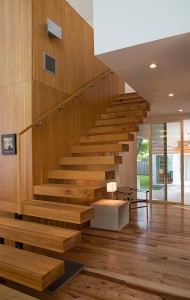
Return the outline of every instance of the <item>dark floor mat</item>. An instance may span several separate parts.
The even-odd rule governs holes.
[[[78,263],[70,261],[64,259],[65,267],[65,271],[64,275],[63,275],[49,286],[46,288],[45,292],[49,294],[54,294],[67,283],[76,275],[83,269],[85,268],[85,265]]]

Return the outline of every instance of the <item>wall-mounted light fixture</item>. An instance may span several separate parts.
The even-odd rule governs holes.
[[[47,18],[47,28],[48,34],[50,37],[57,38],[61,40],[62,40],[62,28],[56,24],[56,23],[51,20],[52,19]]]

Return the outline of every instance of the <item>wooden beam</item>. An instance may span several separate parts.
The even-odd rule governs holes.
[[[136,110],[140,109],[149,111],[150,109],[150,105],[146,102],[139,102],[135,103],[123,104],[114,105],[116,106],[111,106],[108,108],[107,109],[107,113],[118,112],[127,111]]]
[[[4,245],[0,245],[0,276],[4,278],[18,283],[37,290],[42,291],[48,286],[62,275],[64,274],[64,262],[59,260],[26,251],[10,247]]]
[[[138,132],[139,130],[138,125],[136,124],[124,124],[122,125],[116,125],[106,126],[98,127],[94,127],[88,130],[88,134],[91,135],[107,134],[114,133],[125,133]]]
[[[60,203],[45,201],[36,200],[32,200],[30,201],[24,201],[23,204],[23,214],[38,217],[44,218],[61,221],[77,224],[81,224],[91,219],[94,215],[94,210],[92,207],[88,206],[77,205],[71,204]]]
[[[53,196],[60,197],[86,199],[99,199],[105,195],[105,189],[104,187],[80,186],[75,185],[59,184],[44,184],[42,185],[38,185],[34,186],[34,194],[41,195]]]
[[[115,172],[113,171],[92,171],[84,170],[86,171],[80,170],[52,170],[48,172],[48,176],[46,176],[50,179],[59,179],[78,180],[107,180],[114,179],[115,177]]]
[[[60,160],[60,164],[63,165],[108,165],[121,164],[122,162],[122,157],[120,156],[88,156],[84,157],[62,157]]]
[[[108,134],[94,135],[84,136],[80,138],[80,143],[83,144],[90,144],[105,143],[109,143],[125,141],[125,142],[129,141],[133,141],[134,139],[134,135],[129,133],[116,133],[114,134]]]
[[[80,153],[102,153],[119,152],[127,152],[129,149],[129,145],[125,144],[104,144],[102,145],[88,145],[74,146],[72,147],[70,152],[73,154]]]
[[[0,299],[3,300],[17,300],[15,299],[20,300],[37,300],[37,298],[35,298],[26,294],[22,293],[18,291],[8,287],[1,284],[0,287]]]
[[[6,239],[19,242],[26,244],[61,253],[70,248],[80,241],[81,234],[80,231],[73,230],[62,228],[36,223],[26,221],[0,217],[0,236]]]
[[[120,124],[125,124],[136,123],[140,124],[143,123],[143,119],[135,116],[132,116],[128,115],[127,117],[121,118],[117,118],[113,119],[113,118],[105,120],[98,120],[95,124],[95,126],[106,126]]]

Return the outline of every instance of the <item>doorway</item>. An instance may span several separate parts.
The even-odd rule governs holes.
[[[183,121],[156,123],[149,123],[141,125],[139,131],[137,138],[137,187],[141,189],[150,189],[150,200],[154,201],[169,202],[190,205],[190,120],[183,120]],[[148,171],[146,170],[148,165]]]

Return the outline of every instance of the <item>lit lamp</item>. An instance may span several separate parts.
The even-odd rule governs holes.
[[[159,174],[162,175],[164,174],[164,170],[163,169],[159,169]]]
[[[108,183],[107,184],[107,192],[111,194],[111,199],[113,199],[114,193],[115,191],[116,193],[117,187],[117,182],[110,182]]]

